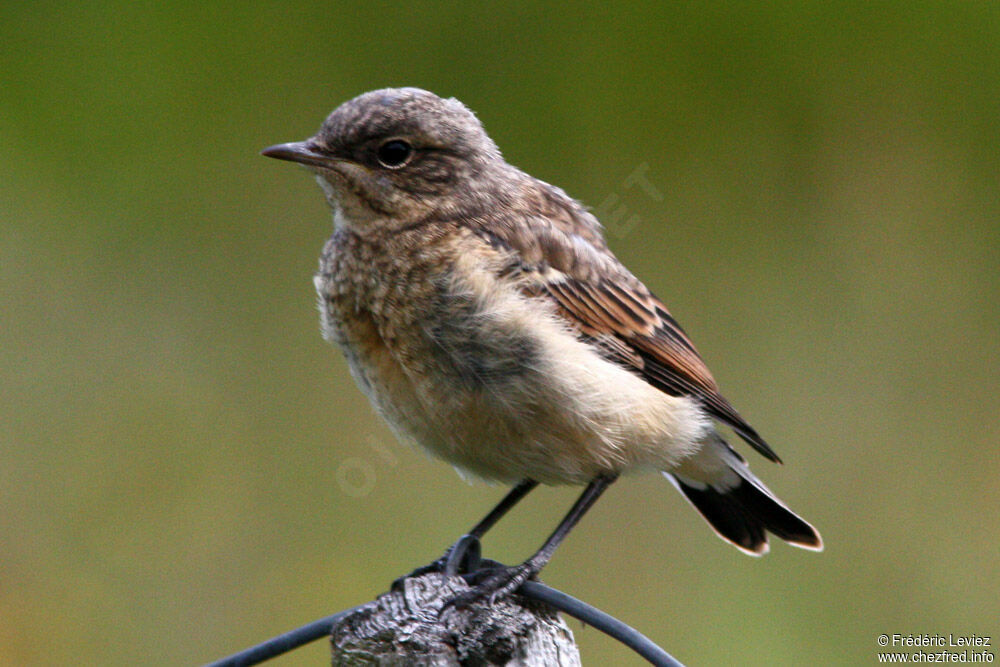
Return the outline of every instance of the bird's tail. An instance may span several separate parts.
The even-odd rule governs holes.
[[[706,444],[705,449],[678,470],[663,473],[694,507],[698,510],[719,536],[749,555],[762,556],[769,551],[767,531],[795,546],[817,551],[823,550],[822,540],[816,529],[789,509],[758,479],[751,473],[744,459],[719,438]]]

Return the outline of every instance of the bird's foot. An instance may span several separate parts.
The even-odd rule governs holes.
[[[441,573],[451,576],[474,571],[479,568],[481,549],[479,539],[471,534],[463,536],[438,559],[426,565],[417,568],[408,574],[398,578],[392,582],[391,591],[402,591],[404,581],[409,578],[419,577],[431,573]]]
[[[523,563],[515,566],[501,566],[478,570],[484,577],[468,591],[456,596],[445,603],[439,613],[439,617],[456,610],[465,609],[477,604],[486,604],[491,606],[498,600],[518,590],[524,582],[534,577],[537,573],[537,568],[530,563]]]

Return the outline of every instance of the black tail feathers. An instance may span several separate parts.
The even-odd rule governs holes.
[[[756,556],[764,555],[769,549],[767,531],[793,545],[812,550],[822,550],[823,544],[819,534],[813,527],[790,510],[746,469],[739,476],[734,486],[727,487],[703,483],[668,473],[663,473],[702,515],[721,537],[746,553]]]

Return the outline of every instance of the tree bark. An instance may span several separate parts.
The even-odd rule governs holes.
[[[556,611],[545,605],[513,595],[498,600],[491,606],[487,603],[477,603],[467,608],[450,608],[439,619],[439,612],[447,601],[470,588],[461,577],[430,573],[403,580],[402,590],[386,593],[340,621],[331,629],[332,661],[334,665],[422,665],[438,667],[455,666],[507,665],[514,667],[580,666],[580,657],[570,629]]]

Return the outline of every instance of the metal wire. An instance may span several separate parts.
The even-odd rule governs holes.
[[[313,641],[329,635],[334,624],[365,605],[358,606],[318,620],[307,625],[285,633],[245,650],[206,665],[206,667],[246,667],[259,664],[265,661],[291,651]]]
[[[598,609],[567,594],[536,581],[528,581],[521,586],[518,592],[525,597],[546,603],[576,618],[621,642],[633,650],[652,664],[658,667],[684,667],[681,663],[641,633],[623,622]]]
[[[619,641],[657,667],[684,667],[681,663],[641,633],[623,622],[596,608],[569,595],[536,581],[526,581],[517,591],[520,595],[549,605],[572,616]],[[366,605],[360,605],[314,622],[212,663],[205,667],[246,667],[257,664],[295,649],[305,644],[329,635],[334,624]],[[468,580],[479,580],[490,570],[501,565],[494,561],[480,558],[479,539],[466,534],[455,546],[448,556],[447,574],[459,574]]]

